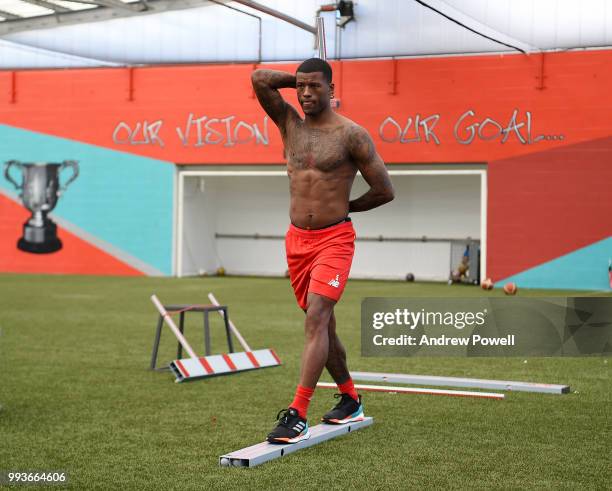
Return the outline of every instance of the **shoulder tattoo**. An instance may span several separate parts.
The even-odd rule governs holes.
[[[349,130],[349,146],[351,154],[356,160],[367,162],[371,161],[375,154],[375,149],[374,144],[370,136],[366,130],[358,125],[354,125]]]

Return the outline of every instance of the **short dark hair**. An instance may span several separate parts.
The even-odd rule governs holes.
[[[308,73],[317,72],[322,72],[324,77],[329,85],[332,81],[332,69],[330,65],[326,61],[319,58],[311,58],[301,63],[296,72]]]

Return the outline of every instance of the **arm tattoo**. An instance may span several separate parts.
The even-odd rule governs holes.
[[[253,83],[262,83],[272,89],[287,88],[296,88],[296,77],[290,73],[273,70],[258,69],[252,74]]]
[[[391,201],[394,197],[394,191],[386,168],[382,160],[375,150],[374,144],[369,134],[362,127],[355,127],[350,135],[349,142],[349,146],[352,158],[356,166],[360,171],[362,176],[371,188],[363,195],[349,202],[349,212],[355,212],[366,211]]]
[[[284,128],[285,119],[288,111],[291,107],[282,97],[278,89],[283,88],[295,88],[295,76],[289,73],[279,71],[259,69],[253,72],[251,78],[254,91],[262,107],[266,112],[282,131]]]
[[[363,165],[369,164],[374,158],[376,153],[373,142],[370,136],[363,128],[357,126],[352,128],[349,137],[349,142],[351,154],[356,163],[359,168]]]

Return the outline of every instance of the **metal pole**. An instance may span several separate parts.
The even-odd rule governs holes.
[[[258,63],[261,63],[262,59],[262,19],[261,17],[245,11],[236,8],[217,0],[208,0],[221,6],[228,8],[249,16],[256,18],[258,21]]]
[[[319,15],[316,19],[316,25],[317,31],[316,35],[317,39],[318,57],[323,60],[326,60],[326,48],[325,31],[324,18]]]
[[[198,358],[198,357],[193,350],[165,309],[155,294],[150,297],[152,301],[162,316],[166,321],[180,343],[186,351],[190,356],[192,358]]]
[[[152,354],[151,360],[150,369],[154,370],[156,367],[156,363],[161,336],[161,332],[163,325],[163,318],[160,314],[158,321],[153,349]]]
[[[252,8],[259,11],[280,19],[316,35],[316,28],[305,23],[293,17],[286,15],[281,12],[266,6],[250,0],[234,0],[235,2]]]
[[[250,352],[252,351],[249,346],[236,327],[229,318],[227,320],[230,328],[245,351]],[[212,304],[218,307],[220,304],[211,292],[207,295]],[[225,315],[223,311],[219,310],[220,315],[225,318]]]

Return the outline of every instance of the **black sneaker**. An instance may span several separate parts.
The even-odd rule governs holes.
[[[334,398],[340,398],[340,400],[336,406],[322,417],[322,421],[329,424],[344,424],[357,421],[361,421],[365,419],[363,408],[361,401],[361,396],[359,396],[359,400],[355,401],[352,397],[347,394],[335,394]]]
[[[277,418],[279,422],[277,426],[267,437],[267,441],[271,443],[279,443],[283,444],[290,443],[296,443],[310,438],[310,433],[308,424],[306,420],[300,417],[296,409],[290,407],[290,408],[282,410],[278,413]]]

